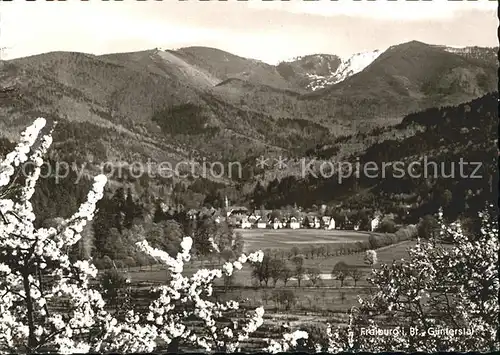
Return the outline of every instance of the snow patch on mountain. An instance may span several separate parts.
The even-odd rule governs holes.
[[[382,52],[378,50],[373,51],[369,52],[355,54],[345,61],[343,61],[335,73],[336,78],[337,82],[343,81],[350,76],[360,72],[373,62],[373,61],[379,57]]]
[[[474,48],[472,47],[462,46],[464,47],[452,46],[448,46],[444,47],[444,49],[445,51],[456,54],[469,54],[473,52]]]
[[[336,71],[327,76],[309,75],[309,79],[313,79],[307,88],[313,91],[324,88],[324,87],[338,83],[345,80],[349,77],[362,71],[384,52],[379,50],[373,50],[375,51],[357,53],[347,58],[342,58],[342,61]]]
[[[287,63],[289,63],[301,60],[301,59],[305,57],[303,56],[293,56],[295,57],[290,57],[283,60],[280,60],[280,62]]]
[[[313,58],[320,59],[324,58],[325,54],[310,54],[306,55],[302,55],[290,57],[286,59],[280,61],[280,62],[285,63],[290,63],[300,61],[306,58]],[[331,55],[327,55],[325,56],[329,56]]]
[[[222,81],[205,71],[199,68],[188,63],[183,59],[172,52],[168,51],[157,50],[157,52],[150,58],[154,60],[158,58],[159,59],[175,67],[185,78],[189,78],[190,80],[195,79],[202,85],[214,86],[220,83]]]

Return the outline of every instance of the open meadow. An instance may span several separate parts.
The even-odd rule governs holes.
[[[295,246],[300,248],[304,246],[319,244],[333,244],[346,243],[367,240],[369,236],[369,232],[362,232],[342,230],[303,229],[280,229],[276,230],[264,229],[235,229],[234,232],[242,234],[244,241],[244,251],[276,248],[277,249],[288,249]]]

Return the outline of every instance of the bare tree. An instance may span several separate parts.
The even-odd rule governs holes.
[[[293,291],[288,289],[289,290],[283,290],[277,291],[277,299],[280,301],[278,302],[282,304],[285,306],[285,310],[290,310],[290,309],[297,301],[296,295]]]
[[[339,280],[341,283],[340,287],[343,287],[344,281],[347,277],[349,272],[349,267],[346,263],[342,262],[338,262],[334,267],[331,274],[332,274],[332,278]]]
[[[356,287],[358,281],[362,278],[363,274],[359,269],[355,268],[350,271],[350,276],[353,278],[354,282],[354,286]]]
[[[289,281],[292,276],[293,278],[294,273],[293,272],[288,266],[284,266],[280,273],[280,278],[284,283],[285,288],[287,283]]]
[[[275,258],[270,261],[269,268],[269,276],[272,280],[274,288],[275,286],[276,288],[277,281],[281,278],[281,274],[284,267],[285,267],[284,263],[281,259]]]
[[[296,278],[298,283],[298,287],[301,287],[301,281],[303,280],[304,276],[306,270],[305,269],[302,265],[297,265],[295,269],[295,275],[294,275]]]
[[[264,282],[267,288],[270,276],[270,265],[271,259],[269,255],[265,254],[261,263],[257,263],[253,265],[252,276],[253,277],[258,280],[260,285]]]
[[[305,271],[306,271],[303,265],[305,257],[301,254],[297,255],[292,258],[292,261],[295,265],[294,275],[297,279],[299,288],[301,285],[301,281],[304,277]]]
[[[307,271],[307,275],[313,286],[317,286],[316,285],[321,278],[321,270],[320,272],[319,268],[309,268]]]

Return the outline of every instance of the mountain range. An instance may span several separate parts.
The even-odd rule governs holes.
[[[58,158],[96,163],[104,161],[180,161],[192,158],[225,161],[250,161],[262,154],[297,157],[318,146],[327,146],[340,136],[370,132],[374,129],[400,123],[406,115],[432,107],[456,105],[496,90],[497,82],[497,48],[471,47],[460,49],[412,41],[390,47],[386,50],[359,54],[343,59],[333,54],[315,54],[272,65],[212,48],[191,47],[174,50],[153,49],[139,52],[98,55],[70,52],[54,52],[1,62],[0,86],[14,87],[15,91],[0,99],[0,132],[11,141],[37,115],[59,122],[55,135],[54,155]]]

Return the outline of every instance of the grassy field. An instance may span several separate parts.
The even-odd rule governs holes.
[[[349,265],[360,269],[364,274],[368,274],[372,270],[363,261],[364,257],[364,253],[339,256],[333,256],[326,258],[317,257],[313,259],[306,259],[304,264],[306,268],[318,267],[321,271],[322,275],[322,284],[325,286],[337,286],[338,281],[329,279],[331,272],[335,264],[342,261]],[[414,241],[406,241],[400,243],[379,249],[377,252],[379,263],[385,263],[390,264],[394,260],[399,260],[402,258],[408,258],[408,249],[416,244]],[[132,269],[128,274],[132,282],[148,281],[155,282],[166,282],[167,273],[162,265],[154,265],[150,268],[145,268],[141,270],[137,268]],[[251,276],[251,268],[245,264],[243,269],[235,272],[234,286],[256,286]],[[211,263],[199,261],[191,261],[185,265],[185,274],[189,276],[201,268],[215,268],[219,267],[218,263]],[[357,286],[367,286],[364,276],[357,284]],[[354,283],[351,279],[347,279],[343,285],[351,287]],[[297,286],[297,281],[292,280],[287,283],[287,286],[293,287]],[[304,280],[301,285],[307,286],[310,285],[310,281]],[[281,280],[278,284],[282,286]]]
[[[417,243],[414,241],[405,241],[385,247],[376,250],[379,263],[391,264],[394,260],[399,260],[403,258],[408,259],[408,249],[414,246]],[[349,265],[362,268],[368,267],[364,263],[363,258],[364,260],[365,253],[358,253],[356,254],[330,257],[326,259],[317,259],[321,262],[315,265],[321,268],[319,269],[330,268],[330,271],[336,263],[342,261]],[[308,261],[315,261],[313,260],[306,260],[306,265]]]
[[[273,248],[288,249],[295,246],[300,247],[316,244],[346,243],[367,240],[369,236],[368,232],[343,231],[339,230],[303,229],[294,230],[286,229],[277,230],[263,229],[237,229],[234,231],[241,234],[245,242],[244,251]]]

